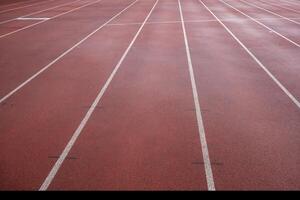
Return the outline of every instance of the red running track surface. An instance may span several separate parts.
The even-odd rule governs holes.
[[[74,0],[40,1],[31,0],[27,1],[5,1],[0,7],[0,190],[300,190],[300,184],[300,50],[300,2],[289,0],[258,0],[252,1],[224,0]],[[277,14],[275,15],[251,5],[247,2]],[[25,15],[26,20],[17,19]]]

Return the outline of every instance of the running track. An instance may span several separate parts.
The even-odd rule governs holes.
[[[294,0],[116,0],[46,0],[8,1],[0,3],[0,190],[300,190],[300,1]]]

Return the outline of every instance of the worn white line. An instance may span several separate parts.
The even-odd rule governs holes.
[[[146,25],[157,24],[172,24],[181,23],[181,21],[179,20],[175,20],[173,21],[157,21],[147,22]],[[140,22],[132,22],[128,23],[111,23],[106,26],[121,26],[134,25],[138,25],[143,24]],[[216,22],[218,21],[214,19],[210,19],[208,20],[184,20],[185,24],[188,23],[199,23],[212,22]],[[235,22],[242,21],[250,21],[253,19],[241,18],[230,18],[226,19],[222,19],[221,21],[225,22],[226,21],[230,22],[231,21]],[[263,20],[270,20],[279,19],[277,18],[256,18],[254,19]],[[294,17],[296,18],[291,18],[294,19],[300,19],[300,17],[298,18]]]
[[[183,15],[182,11],[181,2],[182,1],[178,0],[180,14],[183,33],[186,52],[188,64],[191,83],[196,113],[197,123],[198,127],[198,131],[200,139],[201,146],[204,163],[206,179],[208,190],[212,191],[215,190],[215,186],[214,181],[209,155],[208,148],[206,140],[205,131],[202,118],[199,100],[196,84],[193,69],[192,60],[191,58],[189,45],[186,32]]]
[[[67,5],[75,3],[79,1],[83,1],[81,0],[78,0],[74,1],[62,4],[52,7],[42,10],[34,12],[21,16],[17,18],[14,18],[3,21],[0,22],[0,24],[4,24],[15,20],[18,20],[18,18],[25,18],[32,15],[41,13],[42,12],[48,11],[53,9],[61,7]]]
[[[289,8],[284,6],[280,6],[280,5],[269,2],[268,3],[264,1],[258,0],[260,2],[264,4],[277,7],[288,10],[292,11],[296,13],[300,14],[300,11],[298,11],[294,9]],[[294,18],[289,18],[292,19]]]
[[[82,120],[75,132],[73,134],[70,140],[61,154],[53,167],[45,180],[39,190],[47,190],[47,189],[51,183],[61,166],[77,139],[93,113],[97,105],[100,101],[112,80],[123,62],[134,43],[142,30],[146,22],[150,16],[153,11],[159,0],[156,0],[156,2],[152,8],[137,32],[129,45],[125,51],[109,77],[93,102],[91,106],[85,116]]]
[[[181,21],[162,21],[158,22],[149,22],[145,23],[145,25],[156,24],[170,24],[181,23]],[[119,26],[134,25],[139,25],[143,23],[139,22],[132,22],[130,23],[112,23],[107,25],[110,26]]]
[[[46,1],[38,2],[34,3],[29,5],[18,7],[5,10],[0,11],[0,14],[3,13],[15,10],[23,8],[30,7],[35,5],[44,3],[48,1],[55,1],[53,0],[44,0]]]
[[[282,85],[278,79],[271,73],[253,53],[241,42],[227,26],[211,11],[201,0],[198,0],[218,21],[225,29],[239,44],[251,57],[267,74],[279,87],[292,101],[300,110],[300,102],[290,93],[286,87]]]
[[[253,7],[255,7],[261,10],[265,10],[263,11],[270,13],[283,19],[285,19],[293,23],[300,25],[300,22],[295,21],[289,18],[276,13],[269,10],[256,5],[252,3],[246,2],[248,1],[240,0],[242,2]]]
[[[85,4],[85,5],[72,9],[66,12],[61,13],[52,17],[51,19],[47,20],[47,21],[55,19],[56,18],[61,16],[75,11],[88,6],[99,2],[103,0],[97,0],[97,1]],[[0,39],[4,38],[5,37],[21,31],[24,30],[25,30],[32,27],[42,23],[47,22],[45,21],[39,21],[39,22],[32,24],[16,30],[2,35],[0,35]]]
[[[36,18],[24,17],[20,17],[16,19],[19,20],[48,20],[51,18],[44,18],[46,17],[42,18]]]
[[[262,26],[270,31],[271,31],[280,37],[286,40],[294,45],[298,47],[300,47],[300,44],[297,43],[283,35],[271,28],[260,22],[252,17],[248,15],[236,8],[226,2],[222,1],[224,0],[218,0],[223,3],[229,7],[230,7],[243,15],[251,19],[255,22]]]

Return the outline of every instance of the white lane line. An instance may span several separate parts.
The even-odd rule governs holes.
[[[279,87],[292,101],[300,110],[300,102],[287,90],[285,86],[278,81],[276,77],[271,73],[253,53],[240,41],[226,25],[210,10],[201,0],[198,0],[218,21],[225,29],[240,45],[251,57],[267,74]]]
[[[6,23],[16,20],[18,20],[18,18],[23,18],[36,14],[50,10],[61,7],[66,5],[76,3],[74,2],[83,1],[81,0],[78,0],[74,1],[62,4],[52,7],[42,10],[28,14],[21,16],[17,18],[7,19],[9,20],[1,21],[0,24],[2,24]]]
[[[239,21],[251,21],[252,19],[242,18],[225,18],[220,21],[236,21],[234,22]],[[188,22],[192,23],[193,22],[203,22],[218,21],[214,19],[210,19],[208,20],[186,20],[185,23]],[[279,19],[281,18],[273,17],[271,18],[252,18],[258,20],[274,20]],[[300,17],[293,17],[295,18],[290,18],[293,19],[300,19]]]
[[[10,97],[38,76],[50,67],[57,62],[74,49],[90,37],[94,34],[101,29],[111,21],[117,16],[119,16],[123,11],[124,13],[125,9],[119,13],[114,17],[109,20],[105,23],[103,24],[91,33],[85,37],[73,46],[72,47],[68,49],[63,53],[41,69],[29,78],[14,89],[11,91],[6,95],[0,99],[0,104]],[[127,7],[128,8],[138,1],[139,0],[135,0],[134,2]]]
[[[246,2],[248,1],[240,0],[242,2],[253,7],[255,7],[261,10],[263,10],[274,15],[279,17],[283,19],[285,19],[293,23],[300,25],[300,22],[295,21],[289,18],[276,13],[269,10],[256,5],[252,3]]]
[[[157,21],[147,22],[146,25],[157,24],[171,24],[182,23],[182,21],[180,20],[175,20],[173,21]],[[213,22],[217,22],[217,20],[213,19],[210,19],[206,20],[185,20],[184,22],[185,24],[190,23],[198,23]],[[121,26],[134,25],[138,25],[143,24],[140,22],[132,22],[128,23],[111,23],[106,26]],[[241,18],[227,18],[220,20],[224,22],[226,21],[230,22],[231,21],[237,22],[239,21],[243,22],[244,21],[250,21],[253,19]],[[270,20],[279,19],[277,18],[256,18],[254,19],[263,20]],[[300,17],[298,18],[294,17],[296,18],[292,18],[294,19],[300,19]]]
[[[43,191],[47,189],[51,183],[61,166],[77,139],[93,113],[97,105],[101,99],[108,87],[117,72],[127,55],[136,40],[143,28],[146,22],[157,4],[159,0],[156,0],[156,2],[152,8],[137,32],[129,45],[125,51],[109,77],[93,102],[91,106],[85,116],[82,120],[75,132],[73,134],[70,140],[63,151],[53,167],[43,183],[39,190]]]
[[[280,37],[286,40],[294,45],[298,47],[300,47],[300,43],[299,45],[298,43],[293,41],[285,36],[279,33],[273,29],[260,22],[252,17],[239,10],[226,2],[222,1],[224,0],[218,0],[221,2],[229,7],[230,7],[243,15],[251,19],[255,22],[262,26],[270,31],[271,31]]]
[[[297,11],[297,10],[282,6],[280,6],[280,5],[269,2],[267,2],[269,3],[259,0],[258,1],[264,4],[277,7],[288,10],[292,11],[296,13],[300,14],[300,11]],[[294,18],[289,18],[292,19]]]
[[[143,23],[139,22],[131,22],[129,23],[112,23],[107,25],[110,26],[119,26],[134,25],[139,25]],[[145,25],[154,24],[169,24],[180,23],[180,21],[162,21],[158,22],[149,22],[145,23]]]
[[[38,2],[34,3],[29,5],[18,7],[5,10],[0,11],[0,13],[10,12],[8,11],[10,11],[19,9],[33,6],[35,5],[44,3],[48,1],[54,1],[52,0],[44,0],[46,1]]]
[[[24,17],[20,17],[16,19],[19,20],[48,20],[51,18],[36,18]]]
[[[24,30],[25,30],[32,27],[42,23],[46,22],[46,21],[40,21],[36,23],[34,23],[32,24],[16,30],[2,35],[0,35],[0,39],[4,38],[5,37],[21,31]],[[73,12],[80,9],[88,6],[99,2],[103,0],[98,0],[93,2],[92,2],[76,8],[70,10],[66,12],[61,13],[52,17],[53,18],[49,19],[52,20],[63,15]],[[49,21],[48,19],[47,22],[48,20]]]
[[[201,146],[203,158],[204,162],[206,179],[208,190],[213,191],[215,190],[215,186],[213,176],[210,159],[209,156],[208,148],[206,140],[205,131],[202,118],[199,100],[196,84],[193,69],[192,60],[191,58],[189,45],[186,32],[183,15],[182,11],[181,2],[182,1],[178,0],[180,14],[183,33],[186,51],[188,64],[191,83],[196,113],[197,123],[198,127],[198,131],[200,139]]]

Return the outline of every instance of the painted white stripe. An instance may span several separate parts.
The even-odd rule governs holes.
[[[153,11],[159,0],[156,0],[156,2],[152,8],[137,32],[129,45],[125,51],[109,77],[89,109],[85,116],[76,130],[70,140],[53,167],[45,180],[39,190],[47,190],[47,189],[51,183],[61,166],[77,139],[93,113],[97,105],[100,101],[103,95],[107,89],[112,80],[120,67],[127,55],[133,45],[143,28],[146,22],[150,16]],[[126,9],[129,8],[128,6]]]
[[[239,40],[225,24],[209,9],[201,0],[198,0],[218,21],[225,29],[240,45],[251,57],[267,74],[279,87],[292,101],[300,110],[300,103],[281,83],[277,79],[262,63],[244,44]]]
[[[276,4],[269,2],[268,3],[260,0],[259,0],[258,1],[264,4],[277,7],[288,10],[292,11],[296,13],[300,14],[300,11],[297,11],[297,10],[282,6],[278,5],[280,4]],[[291,18],[289,19],[293,19],[295,18]]]
[[[51,18],[33,18],[27,17],[29,18],[24,17],[20,17],[16,19],[19,20],[48,20]]]
[[[0,103],[4,102],[4,101],[10,97],[18,91],[25,86],[34,79],[50,67],[61,59],[86,40],[90,37],[95,33],[101,29],[111,21],[117,16],[121,14],[125,9],[119,13],[115,16],[99,27],[91,33],[85,37],[73,46],[67,50],[40,70],[25,81],[13,90],[11,91],[6,95],[0,99]],[[137,0],[135,1],[126,8],[128,8],[138,1],[139,0]]]
[[[269,27],[255,19],[241,11],[231,5],[226,2],[222,1],[224,0],[218,0],[223,3],[229,7],[230,7],[243,15],[251,19],[255,22],[262,26],[270,31],[271,31],[280,37],[286,40],[294,45],[298,47],[300,47],[300,44],[297,43],[288,38],[283,35],[279,33],[273,29]]]
[[[18,7],[5,10],[0,11],[0,13],[3,13],[15,10],[23,8],[30,7],[35,5],[44,3],[48,1],[54,1],[52,0],[44,0],[46,1],[38,2],[34,3],[29,5]]]
[[[139,25],[143,23],[139,22],[132,22],[130,23],[112,23],[107,25],[110,26],[119,26],[134,25]],[[158,22],[149,22],[145,23],[145,25],[154,24],[167,24],[182,23],[179,21],[162,21]]]
[[[180,15],[182,23],[182,27],[185,45],[186,51],[189,70],[190,77],[193,95],[194,102],[196,111],[196,114],[198,129],[202,151],[203,158],[204,162],[206,178],[208,190],[213,191],[215,190],[215,186],[213,176],[210,159],[209,156],[208,148],[206,140],[205,131],[202,118],[199,100],[196,84],[193,69],[192,60],[191,58],[189,45],[186,32],[183,15],[182,11],[181,2],[182,1],[178,0]]]
[[[157,24],[171,24],[182,23],[182,21],[180,20],[176,20],[174,21],[157,21],[147,22],[146,25]],[[206,20],[185,20],[184,22],[185,24],[190,23],[198,23],[213,22],[217,22],[217,20],[213,19],[210,19]],[[129,23],[111,23],[106,26],[121,26],[134,25],[138,25],[143,24],[140,22],[133,22]],[[225,18],[221,20],[222,22],[229,21],[239,22],[239,21],[243,22],[244,21],[250,21],[253,19],[241,18]],[[279,19],[277,18],[256,18],[254,19],[263,20],[270,20]],[[300,18],[291,18],[294,19],[300,19]]]
[[[25,18],[32,15],[47,11],[57,8],[67,5],[72,4],[79,1],[83,1],[81,0],[77,0],[75,1],[62,4],[52,7],[42,10],[28,14],[21,16],[17,18],[14,18],[3,21],[0,22],[0,24],[4,24],[15,20],[18,20],[18,18]]]
[[[269,10],[256,5],[243,0],[239,0],[242,2],[246,4],[257,8],[261,10],[263,10],[274,15],[279,17],[283,19],[285,19],[293,23],[300,25],[300,22],[295,21],[289,18],[276,13]]]
[[[79,7],[75,8],[63,13],[61,13],[52,17],[51,19],[47,20],[47,21],[55,19],[56,18],[61,16],[75,11],[80,9],[97,3],[103,0],[97,0],[97,1],[89,3]],[[0,39],[4,38],[5,37],[21,31],[24,30],[25,30],[32,27],[42,23],[47,22],[45,21],[39,21],[39,22],[32,24],[16,30],[2,35],[0,35]]]

